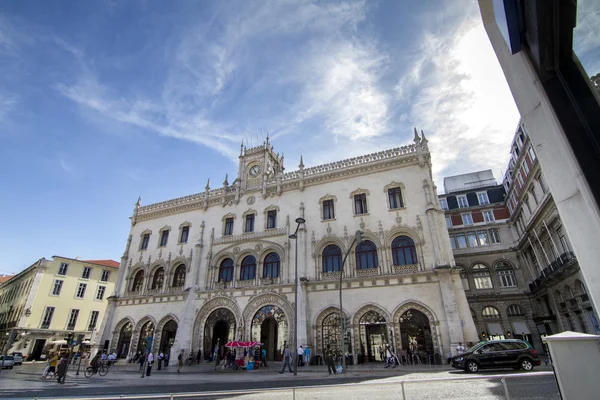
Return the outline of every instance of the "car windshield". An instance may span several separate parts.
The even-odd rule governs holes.
[[[479,343],[478,343],[467,349],[466,352],[474,352],[478,348],[486,342],[481,342]]]

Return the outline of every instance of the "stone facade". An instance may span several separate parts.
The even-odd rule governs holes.
[[[230,185],[226,176],[222,188],[210,190],[210,182],[202,193],[146,206],[137,203],[131,220],[132,225],[114,295],[110,298],[111,316],[104,321],[103,340],[122,357],[140,350],[146,336],[153,336],[153,350],[207,351],[226,340],[255,340],[265,342],[270,358],[278,358],[284,342],[293,343],[296,314],[298,330],[298,343],[312,347],[314,355],[321,354],[327,344],[336,345],[340,338],[339,299],[340,272],[342,276],[346,350],[356,360],[379,360],[381,347],[387,342],[400,349],[417,352],[424,362],[434,359],[436,353],[444,355],[460,341],[476,341],[477,335],[453,257],[431,172],[431,160],[426,138],[415,131],[414,144],[364,156],[309,168],[300,163],[298,170],[284,173],[284,156],[275,153],[267,138],[263,146],[248,149],[242,146],[237,179]],[[353,243],[356,230],[362,231],[364,242],[355,248]],[[298,303],[296,308],[294,285],[297,265]],[[341,273],[340,268],[342,257],[349,250],[349,255]],[[296,224],[297,217],[306,221]],[[296,239],[290,238],[296,230]]]

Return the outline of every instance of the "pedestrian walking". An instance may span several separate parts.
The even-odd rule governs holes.
[[[394,369],[396,367],[396,363],[393,355],[390,349],[390,348],[389,344],[386,344],[385,355],[385,368],[388,368],[390,364],[392,364]]]
[[[264,367],[268,367],[267,362],[267,352],[265,347],[263,347],[261,353],[261,358],[262,364]]]
[[[170,356],[170,348],[164,355],[164,366],[165,368],[168,367]]]
[[[463,346],[462,342],[459,342],[457,348],[456,347],[457,353],[458,355],[462,355],[465,351],[465,347]]]
[[[200,364],[201,360],[201,349],[199,349],[196,356],[196,360],[198,365]]]
[[[151,351],[148,354],[147,359],[148,363],[147,365],[146,376],[151,376],[151,372],[152,366],[154,359],[154,357]]]
[[[291,358],[292,360],[291,352],[287,344],[285,344],[284,353],[284,362],[282,370],[278,373],[282,374],[285,370],[286,366],[287,366],[290,373],[293,373],[291,366]]]
[[[304,349],[304,361],[305,365],[310,365],[310,350],[308,346],[307,345]]]
[[[180,373],[180,371],[183,367],[184,357],[184,350],[181,350],[180,354],[178,356],[178,367],[177,372]]]
[[[325,361],[327,365],[329,374],[336,374],[337,372],[334,364],[335,352],[332,350],[330,345],[328,345],[325,354]]]
[[[157,370],[161,370],[162,369],[162,365],[164,357],[163,353],[161,351],[158,356],[158,366]]]
[[[69,361],[67,356],[63,354],[63,357],[60,362],[57,368],[57,375],[58,377],[57,382],[60,384],[64,384],[65,382],[68,365]]]
[[[302,366],[303,364],[303,362],[304,350],[302,345],[301,344],[297,350],[297,354],[298,358],[297,362],[298,366]]]
[[[143,354],[139,354],[139,356],[137,360],[138,361],[140,366],[139,369],[140,373],[143,369],[144,364],[145,360],[145,356],[144,358]]]

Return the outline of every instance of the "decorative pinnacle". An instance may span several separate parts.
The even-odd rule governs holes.
[[[303,158],[302,154],[301,157],[299,167],[300,169],[304,169]]]
[[[135,205],[135,209],[136,208],[140,207],[141,203],[141,196],[139,196],[137,201]]]
[[[414,129],[414,141],[416,144],[420,144],[419,143],[421,139],[419,137],[416,127]]]
[[[226,174],[225,181],[223,183],[224,186],[228,186],[229,185],[228,182],[228,174]]]
[[[243,140],[242,139],[240,151],[240,156],[244,155],[243,154],[243,150],[244,146],[243,144]]]
[[[205,188],[206,191],[209,191],[210,189],[210,178],[208,178],[207,184]]]
[[[429,141],[426,138],[423,130],[421,130],[421,134],[422,138],[421,143],[424,144],[425,144]]]

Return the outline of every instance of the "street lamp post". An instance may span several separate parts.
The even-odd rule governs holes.
[[[358,230],[355,234],[355,236],[346,253],[343,259],[340,269],[339,296],[339,301],[340,305],[339,307],[340,329],[340,346],[342,362],[342,368],[344,372],[346,369],[345,346],[345,340],[346,326],[344,317],[343,313],[342,300],[342,285],[343,271],[346,260],[352,249],[355,244],[358,245],[362,242],[362,231]]]
[[[298,375],[297,374],[298,358],[297,348],[298,350],[298,238],[297,234],[301,224],[305,223],[305,219],[300,217],[295,220],[297,226],[295,232],[288,237],[295,240],[295,277],[294,284],[295,306],[294,329],[294,346],[293,350],[294,358],[293,356],[294,364],[294,376]]]

